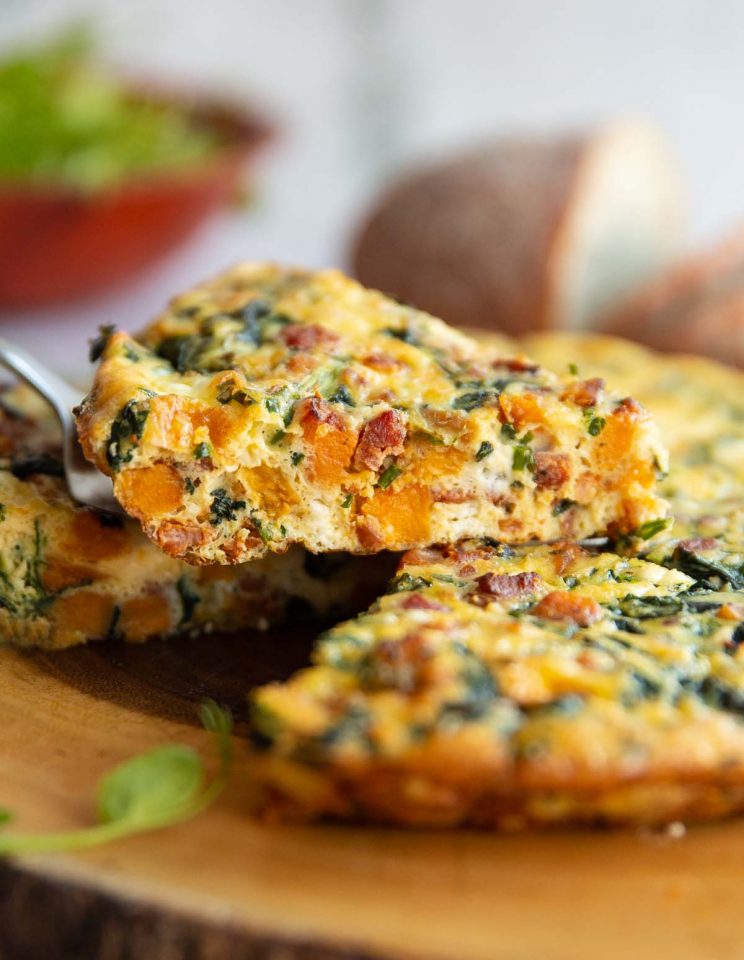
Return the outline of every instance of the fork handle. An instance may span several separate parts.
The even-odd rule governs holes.
[[[72,409],[81,402],[83,395],[23,349],[0,337],[0,364],[18,376],[44,397],[53,408],[65,432],[74,427]]]

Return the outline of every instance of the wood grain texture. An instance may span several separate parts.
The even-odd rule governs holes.
[[[250,774],[239,741],[245,728],[244,689],[295,668],[308,653],[307,635],[239,638],[213,637],[143,646],[97,645],[52,655],[0,650],[0,803],[18,812],[19,829],[64,828],[90,823],[95,780],[115,763],[143,749],[165,742],[188,742],[208,751],[208,739],[195,722],[195,707],[207,694],[232,705],[237,714],[238,764],[231,787],[215,807],[191,823],[74,856],[23,858],[0,867],[0,957],[78,960],[322,960],[425,960],[611,960],[615,958],[695,960],[735,956],[740,946],[740,884],[744,846],[744,821],[695,828],[680,840],[630,833],[559,833],[536,836],[501,836],[471,832],[429,832],[255,823],[246,816]]]

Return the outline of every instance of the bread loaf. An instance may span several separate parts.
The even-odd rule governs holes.
[[[682,237],[685,206],[680,174],[662,138],[653,127],[643,121],[624,120],[586,134],[548,138],[499,139],[486,146],[412,173],[386,192],[359,233],[353,254],[354,269],[363,283],[384,290],[457,325],[477,326],[515,333],[536,329],[590,327],[598,315],[668,264],[677,251]]]

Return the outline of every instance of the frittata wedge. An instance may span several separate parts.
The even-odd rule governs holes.
[[[365,562],[346,556],[313,557],[299,548],[240,567],[195,568],[166,556],[144,537],[138,525],[74,505],[66,492],[58,449],[59,432],[50,410],[27,390],[15,389],[0,396],[0,642],[61,648],[95,639],[116,638],[134,641],[192,631],[261,629],[287,621],[347,615],[370,601],[389,576],[393,559],[382,555]]]
[[[510,829],[573,822],[612,824],[657,824],[671,820],[715,817],[744,809],[744,593],[724,583],[718,591],[699,586],[688,574],[636,558],[591,553],[570,543],[524,551],[478,541],[408,553],[389,592],[364,615],[335,628],[320,638],[312,666],[289,681],[260,689],[253,697],[254,761],[261,807],[267,815],[368,820],[418,826],[470,825]]]
[[[666,469],[666,457],[649,414],[631,398],[609,392],[598,378],[556,377],[523,356],[496,354],[432,317],[366,289],[335,271],[311,273],[262,264],[244,264],[182,295],[136,340],[121,332],[106,337],[94,386],[79,413],[78,425],[87,456],[113,478],[117,499],[166,553],[197,564],[242,562],[300,543],[314,552],[374,553],[486,535],[513,542],[629,533],[666,511],[655,490],[657,475]]]

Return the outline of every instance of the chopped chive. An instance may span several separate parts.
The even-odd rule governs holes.
[[[286,431],[280,429],[275,432],[272,436],[269,441],[271,445],[275,445],[282,441],[286,436]]]
[[[579,372],[578,364],[574,363],[569,363],[568,368],[569,372],[574,376],[578,376]]]
[[[296,450],[291,453],[291,463],[295,466],[299,465],[305,458],[305,454]]]
[[[189,494],[194,494],[196,489],[194,482],[190,477],[186,477],[184,481],[185,488]]]
[[[341,503],[341,508],[346,509],[350,507],[353,501],[353,494],[349,493],[343,500]]]
[[[671,526],[672,522],[671,518],[658,518],[642,524],[635,532],[635,535],[643,540],[647,540]]]
[[[589,434],[595,437],[601,433],[605,426],[606,422],[605,418],[598,416],[590,418],[587,428]]]
[[[501,431],[500,431],[502,438],[512,440],[516,438],[516,429],[512,424],[508,423],[504,423],[501,427]]]
[[[560,500],[553,506],[552,511],[553,516],[560,516],[576,504],[576,501],[568,498],[564,498]]]
[[[377,486],[382,489],[387,489],[404,471],[393,463],[380,475]]]

